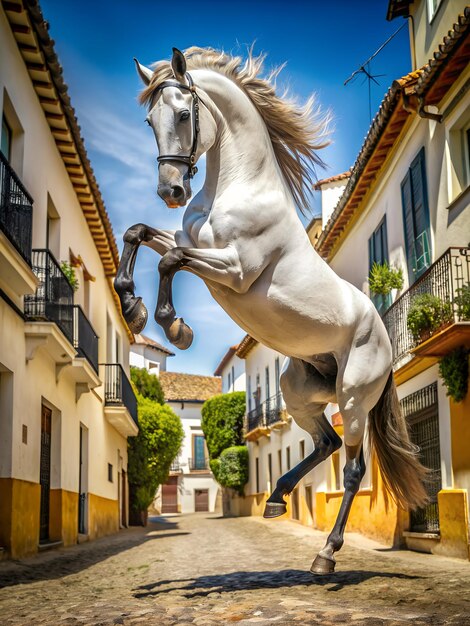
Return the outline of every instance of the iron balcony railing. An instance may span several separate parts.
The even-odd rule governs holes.
[[[180,472],[182,468],[181,467],[180,463],[178,460],[174,460],[176,461],[173,461],[170,467],[170,472],[175,473]]]
[[[279,421],[282,419],[283,405],[282,394],[279,392],[257,406],[252,410],[247,413],[245,427],[247,433],[258,428],[266,428]]]
[[[470,248],[460,248],[452,247],[447,250],[383,315],[383,320],[391,340],[394,366],[397,366],[408,353],[422,341],[426,339],[426,336],[419,338],[413,336],[408,326],[408,314],[414,298],[419,295],[428,294],[436,296],[443,304],[447,303],[448,313],[442,321],[444,325],[467,319],[468,307],[462,306],[465,290],[470,289]],[[432,334],[431,330],[428,335]]]
[[[0,228],[29,265],[31,265],[32,237],[32,208],[33,200],[26,190],[4,155],[0,151]]]
[[[31,320],[45,320],[55,322],[72,345],[74,344],[73,301],[73,289],[56,260],[48,249],[32,250],[32,270],[40,281],[35,294],[29,294],[24,296],[24,308],[26,317]]]
[[[73,305],[73,324],[74,328],[73,332],[74,340],[73,344],[78,353],[78,356],[85,357],[98,374],[98,337],[88,319],[82,309],[79,305]]]
[[[137,400],[129,380],[120,364],[105,364],[105,404],[110,405],[125,406],[135,423],[138,425],[137,404]]]
[[[200,459],[202,458],[189,458],[188,463],[190,471],[201,470],[208,470],[209,468],[209,460],[206,458]]]

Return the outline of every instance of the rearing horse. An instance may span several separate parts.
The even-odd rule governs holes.
[[[368,415],[370,436],[386,486],[401,506],[415,508],[427,501],[423,481],[427,473],[417,458],[417,450],[410,442],[393,381],[391,345],[383,323],[369,297],[335,274],[313,249],[295,208],[305,203],[310,179],[307,168],[320,161],[314,152],[325,145],[325,122],[312,113],[312,100],[303,108],[277,96],[270,79],[260,78],[263,58],[249,55],[247,61],[208,49],[191,48],[184,54],[174,48],[172,62],[159,62],[153,71],[135,62],[146,87],[140,98],[149,108],[147,120],[154,131],[160,155],[158,193],[172,209],[186,204],[191,195],[190,182],[201,154],[207,154],[207,172],[204,186],[186,208],[181,231],[165,231],[138,224],[128,229],[115,285],[125,318],[134,332],[141,332],[148,316],[140,298],[135,297],[132,275],[139,244],[147,245],[163,256],[159,264],[160,282],[155,318],[173,344],[185,350],[192,342],[192,331],[175,313],[172,302],[172,279],[181,268],[202,278],[215,299],[240,327],[261,343],[287,356],[280,380],[286,407],[300,427],[312,435],[314,451],[280,479],[266,504],[265,517],[275,517],[287,511],[284,497],[292,491],[299,480],[341,446],[341,440],[323,414],[327,403],[338,403],[343,419],[347,462],[344,468],[344,495],[334,528],[312,565],[311,572],[322,574],[335,571],[334,553],[340,549],[349,512],[365,471],[363,441]]]

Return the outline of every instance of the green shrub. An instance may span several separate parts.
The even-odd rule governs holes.
[[[159,403],[160,405],[165,403],[164,395],[159,380],[157,376],[149,373],[146,369],[132,366],[130,369],[131,376],[131,380],[134,385],[136,391],[144,397]]]
[[[442,378],[447,389],[447,395],[451,397],[455,402],[460,402],[465,398],[468,388],[469,366],[469,355],[470,351],[464,347],[459,347],[441,359],[439,365],[439,373]]]
[[[244,486],[248,481],[249,474],[248,451],[247,446],[234,446],[226,449],[221,453],[219,460],[220,464],[218,470],[218,481],[222,486],[234,489],[238,491],[242,496]]]
[[[67,261],[61,261],[60,267],[62,271],[73,290],[73,291],[77,291],[79,287],[79,282],[76,276],[74,267]]]
[[[209,453],[209,459],[217,459],[221,454],[223,450],[229,447],[238,445],[243,443],[242,428],[243,430],[243,419],[246,408],[245,392],[232,392],[234,393],[223,394],[212,397],[203,404],[201,412],[202,416],[201,427],[205,437]]]
[[[128,438],[128,473],[130,504],[130,522],[140,524],[141,515],[151,503],[159,485],[164,483],[168,476],[170,467],[181,446],[185,434],[180,419],[168,405],[161,405],[138,394],[139,432],[137,436]]]
[[[209,461],[210,468],[213,474],[216,481],[219,482],[220,458],[216,458]]]
[[[470,321],[470,285],[468,284],[456,290],[458,294],[454,300],[454,302],[457,306],[457,313],[459,320],[464,321]]]
[[[392,289],[402,289],[404,282],[402,269],[397,269],[389,266],[387,262],[380,264],[374,262],[370,271],[368,280],[369,280],[370,291],[374,294],[379,295],[388,295]]]
[[[421,294],[416,296],[412,299],[410,308],[407,317],[407,325],[412,334],[415,341],[423,340],[423,334],[430,333],[452,320],[452,306],[449,302],[441,300],[439,297],[432,294]]]

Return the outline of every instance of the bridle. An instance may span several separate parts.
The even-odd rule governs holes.
[[[183,90],[189,91],[192,97],[192,145],[190,154],[188,156],[182,155],[176,155],[170,154],[157,156],[157,160],[159,164],[163,162],[172,161],[178,161],[183,163],[188,166],[188,175],[190,179],[199,171],[195,165],[198,140],[200,130],[199,121],[199,104],[200,98],[197,93],[192,79],[189,73],[186,73],[185,76],[189,84],[187,85],[174,80],[169,80],[161,82],[156,89],[157,92],[169,87],[176,87]]]

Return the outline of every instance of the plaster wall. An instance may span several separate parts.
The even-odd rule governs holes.
[[[227,393],[237,391],[246,391],[245,360],[234,354],[226,364],[221,373],[222,385],[222,393]],[[230,386],[229,383],[229,373],[230,375]]]
[[[275,365],[276,359],[279,359],[279,371],[282,372],[283,364],[285,360],[285,356],[259,343],[258,343],[249,352],[245,360],[247,395],[247,410],[254,408],[253,395],[256,391],[256,384],[257,376],[259,376],[259,382],[261,390],[260,402],[264,402],[267,398],[276,394],[278,387],[279,381],[276,381],[275,372]],[[267,395],[266,382],[266,367],[269,367],[269,395]],[[251,391],[251,398],[249,397]]]
[[[349,179],[347,179],[323,184],[321,188],[322,221],[322,228],[325,227],[343,193]]]
[[[158,376],[160,371],[166,371],[166,361],[167,355],[161,351],[139,344],[132,344],[130,349],[129,358],[129,365],[146,369],[150,372]]]
[[[441,0],[437,9],[433,17],[429,9],[429,4],[428,0],[421,0],[417,2],[410,3],[410,13],[413,18],[413,24],[414,40],[416,52],[416,67],[419,68],[426,64],[445,36],[457,20],[458,14],[462,13],[467,3],[465,0]]]

